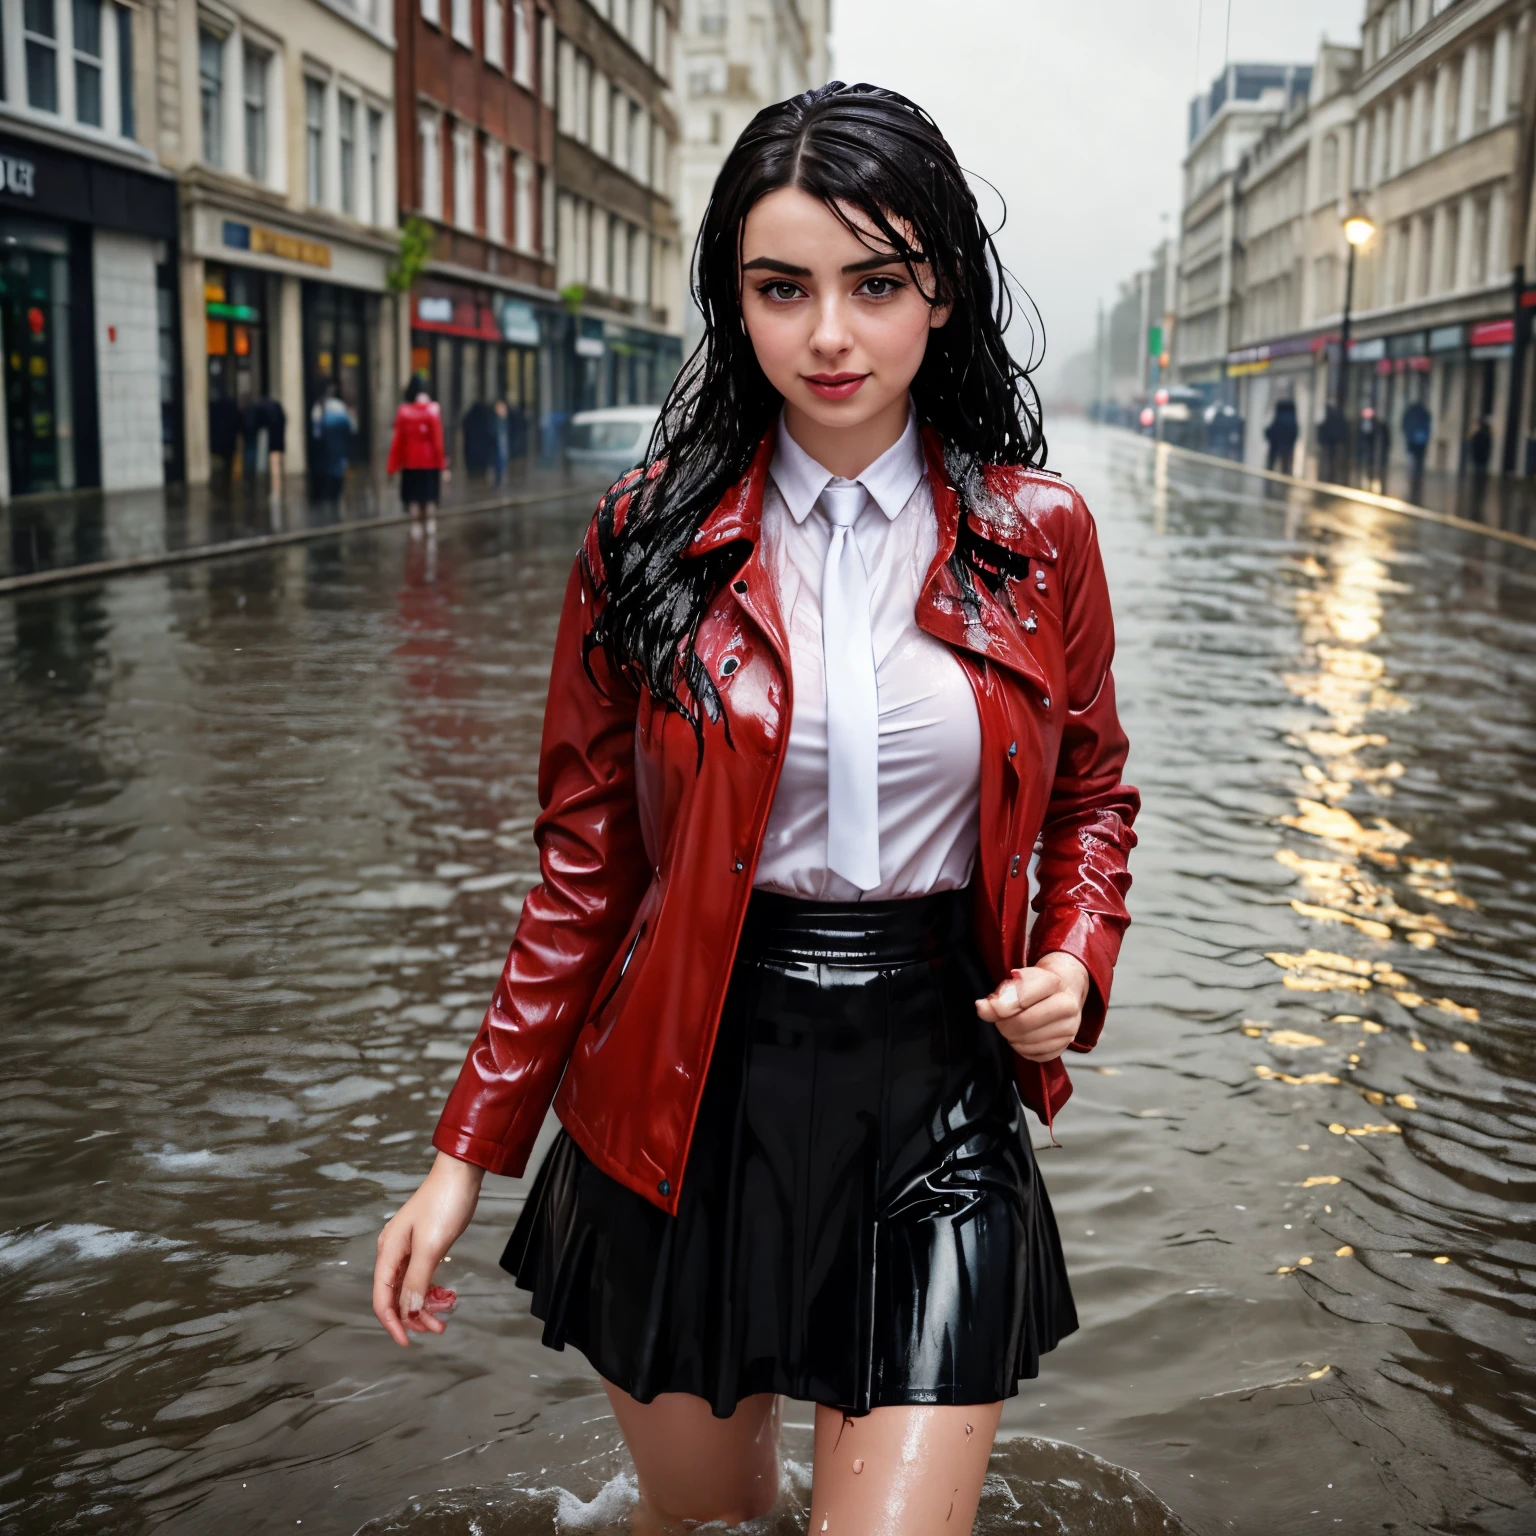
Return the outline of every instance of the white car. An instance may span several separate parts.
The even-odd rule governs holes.
[[[565,462],[571,474],[615,481],[628,470],[643,462],[649,441],[660,412],[657,406],[631,406],[599,409],[575,413],[570,419],[566,432]]]

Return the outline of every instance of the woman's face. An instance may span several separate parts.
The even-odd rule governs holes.
[[[765,196],[750,209],[743,231],[741,305],[745,326],[763,372],[791,410],[823,429],[854,430],[899,411],[905,421],[907,394],[924,356],[930,332],[948,319],[948,307],[932,308],[886,240],[859,210],[844,208],[865,238],[861,240],[820,200],[797,188],[781,188]],[[917,267],[927,286],[931,286],[924,266]]]

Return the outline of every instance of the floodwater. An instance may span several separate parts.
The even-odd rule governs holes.
[[[6,1066],[0,1127],[0,1302],[8,1317],[0,1420],[0,1529],[11,1532],[620,1532],[633,1491],[616,1430],[582,1358],[549,1352],[495,1259],[525,1186],[495,1178],[444,1278],[462,1298],[448,1335],[403,1354],[373,1324],[368,1287],[374,1232],[427,1167],[434,1114],[488,995],[534,867],[535,753],[556,606],[585,507],[502,512],[446,525],[432,550],[396,530],[12,599],[0,607],[0,959]],[[1317,502],[1232,471],[1166,457],[1125,435],[1060,431],[1053,459],[1096,507],[1120,621],[1120,691],[1145,804],[1129,935],[1103,1046],[1073,1065],[1078,1094],[1041,1159],[1062,1227],[1083,1325],[1008,1406],[979,1530],[1514,1533],[1536,1529],[1532,1192],[1536,1182],[1536,553],[1348,503]],[[807,1413],[786,1436],[786,1505],[771,1531],[803,1530]]]

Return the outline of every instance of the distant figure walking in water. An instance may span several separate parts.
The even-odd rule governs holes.
[[[404,401],[396,413],[387,465],[388,475],[400,474],[400,497],[411,519],[413,537],[434,526],[435,509],[440,499],[442,480],[447,464],[441,413],[438,403],[431,399],[425,379],[418,375],[406,387]]]
[[[1277,401],[1272,419],[1266,430],[1266,436],[1269,446],[1266,469],[1289,475],[1293,473],[1295,447],[1300,432],[1294,400],[1288,396]]]

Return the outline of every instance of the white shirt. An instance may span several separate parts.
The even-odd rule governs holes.
[[[828,770],[820,588],[832,527],[817,501],[827,484],[843,484],[794,442],[781,422],[762,507],[764,563],[775,579],[791,657],[793,704],[785,761],[773,802],[754,886],[814,901],[896,900],[964,886],[969,881],[979,840],[980,728],[972,686],[950,648],[917,628],[914,606],[937,549],[937,526],[915,419],[911,416],[902,438],[856,478],[871,498],[852,529],[868,573],[879,706],[878,762],[880,885],[864,892],[826,867]]]

